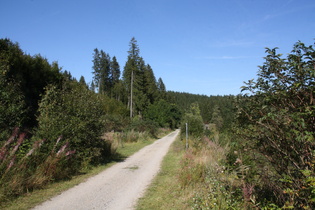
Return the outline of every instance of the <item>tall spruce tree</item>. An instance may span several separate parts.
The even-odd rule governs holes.
[[[144,59],[141,57],[140,57],[138,65],[138,70],[136,73],[136,77],[134,80],[134,100],[135,110],[138,114],[142,116],[143,112],[147,107],[149,105],[149,101],[147,92],[146,79],[146,72],[147,70]]]
[[[90,88],[89,89],[94,92],[95,92],[95,85],[93,80],[90,85]]]
[[[135,38],[133,37],[130,42],[129,46],[128,57],[126,64],[124,68],[123,77],[123,81],[127,91],[129,93],[128,102],[128,106],[130,110],[130,117],[132,117],[136,114],[142,116],[144,112],[150,104],[152,104],[159,99],[159,92],[158,84],[161,89],[164,95],[166,94],[165,86],[161,78],[159,81],[159,83],[157,83],[151,66],[145,63],[144,59],[140,56],[140,52],[139,47]],[[166,97],[160,97],[161,99]]]
[[[84,76],[81,76],[79,80],[79,83],[88,88],[88,86],[85,80]]]
[[[140,50],[137,43],[136,39],[133,37],[131,40],[129,45],[128,58],[124,68],[123,76],[123,80],[126,87],[128,93],[130,93],[129,97],[128,98],[128,106],[130,110],[130,117],[132,118],[134,114],[134,102],[133,98],[134,90],[134,81],[136,76],[139,71],[139,65],[140,55],[139,57]]]
[[[145,83],[146,93],[148,97],[150,104],[153,104],[157,98],[158,92],[157,82],[155,77],[154,74],[153,70],[149,64],[147,64],[145,70],[144,74],[145,78]]]
[[[159,99],[166,99],[166,88],[164,83],[162,79],[163,78],[159,78],[157,83],[157,87],[159,95]]]
[[[92,59],[93,65],[93,73],[92,71],[93,75],[93,82],[96,88],[97,89],[98,89],[100,81],[101,74],[100,71],[101,73],[100,58],[100,53],[98,49],[96,47],[94,50],[93,57],[93,61]]]
[[[113,86],[117,83],[119,82],[121,72],[120,71],[120,67],[118,62],[117,61],[116,57],[114,56],[111,61],[111,70],[112,84],[113,82],[112,86]]]
[[[109,95],[110,94],[111,84],[111,63],[109,54],[105,53],[102,49],[100,52],[97,48],[94,49],[93,60],[93,69],[94,71],[92,72],[94,75],[93,79],[96,87],[97,87],[99,93],[104,93]]]
[[[114,92],[118,89],[114,87],[120,82],[119,78],[120,80],[120,73],[121,75],[119,63],[117,61],[116,57],[114,56],[111,61],[110,65],[111,81],[111,88],[110,86],[111,93],[111,97],[113,97],[117,96],[117,93]]]

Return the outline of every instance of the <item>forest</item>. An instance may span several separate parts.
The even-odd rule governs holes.
[[[145,132],[154,137],[159,128],[169,128],[174,129],[179,127],[182,115],[187,107],[187,103],[183,106],[176,105],[183,100],[195,101],[198,97],[205,108],[204,112],[205,116],[211,107],[202,96],[186,95],[182,93],[167,92],[162,78],[156,79],[153,70],[140,55],[140,50],[136,40],[132,38],[130,42],[127,61],[122,71],[115,57],[97,48],[93,50],[92,65],[93,80],[87,84],[83,76],[78,80],[72,76],[70,71],[62,71],[57,62],[50,62],[39,54],[35,55],[26,54],[20,49],[19,44],[7,39],[0,39],[1,72],[0,77],[0,129],[0,137],[1,149],[0,153],[1,199],[7,199],[42,187],[51,182],[69,178],[90,165],[102,164],[111,158],[114,149],[112,144],[109,140],[102,138],[106,132],[128,133],[132,131],[140,133]],[[137,139],[124,137],[124,141],[134,141]]]
[[[189,203],[196,209],[216,208],[221,209],[315,209],[314,136],[315,128],[315,102],[314,98],[315,54],[313,46],[306,46],[301,42],[294,43],[293,49],[285,58],[274,49],[266,48],[266,55],[263,65],[259,67],[257,78],[246,82],[239,95],[211,96],[177,92],[167,90],[162,78],[156,79],[153,69],[141,56],[139,47],[135,38],[130,40],[126,63],[122,69],[115,56],[95,47],[93,53],[91,70],[93,77],[92,82],[86,82],[83,76],[78,79],[73,77],[70,71],[63,71],[57,62],[50,62],[39,54],[33,55],[26,54],[17,43],[7,38],[0,40],[0,201],[7,201],[34,190],[42,188],[50,183],[71,178],[90,166],[104,164],[115,155],[115,145],[105,134],[111,132],[116,133],[123,142],[137,141],[137,138],[128,136],[131,132],[155,137],[161,128],[175,129],[181,127],[181,141],[185,138],[185,123],[189,124],[189,149],[184,151],[177,180],[182,190],[191,187],[196,191]],[[208,159],[217,153],[217,159]],[[207,157],[207,161],[199,161]]]

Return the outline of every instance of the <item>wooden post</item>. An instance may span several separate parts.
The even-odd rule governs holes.
[[[130,106],[130,118],[134,117],[133,116],[133,71],[132,69],[131,78],[131,91]]]
[[[186,151],[188,148],[188,123],[186,123]]]

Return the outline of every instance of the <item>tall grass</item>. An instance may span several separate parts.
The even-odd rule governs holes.
[[[47,154],[40,151],[44,143],[45,145],[45,140],[40,140],[36,141],[31,145],[26,133],[24,132],[20,132],[17,127],[7,141],[5,141],[1,148],[0,155],[0,199],[1,203],[25,193],[42,187],[53,180],[58,180],[67,178],[74,168],[69,167],[69,163],[71,163],[73,155],[75,151],[70,150],[68,144],[58,145],[61,137],[57,139],[53,149]],[[28,147],[28,151],[24,149]]]
[[[196,168],[203,171],[199,174],[201,174],[202,178],[200,182],[194,182],[195,186],[194,195],[192,199],[192,209],[243,209],[243,202],[241,189],[242,183],[234,171],[230,171],[226,170],[224,163],[226,159],[226,155],[229,149],[228,144],[224,146],[219,146],[219,136],[215,135],[211,140],[205,136],[200,142],[203,146],[195,152],[192,163],[192,168]]]
[[[124,148],[126,144],[135,144],[140,142],[144,142],[150,143],[150,140],[155,139],[162,137],[171,131],[170,129],[160,128],[156,130],[156,136],[153,136],[150,132],[146,131],[141,132],[133,130],[131,130],[123,132],[108,132],[104,134],[102,138],[108,142],[111,148],[111,153],[112,155],[116,155],[118,150],[118,148]],[[141,146],[146,144],[139,144],[140,148]]]
[[[177,139],[172,146],[170,151],[163,162],[161,171],[157,176],[145,195],[138,204],[137,209],[242,209],[246,208],[243,197],[242,186],[242,180],[238,177],[236,172],[228,170],[225,166],[226,156],[229,150],[229,143],[225,137],[223,145],[220,141],[220,135],[216,132],[207,137],[200,139],[190,139],[189,149],[185,151],[185,141]]]
[[[0,149],[0,208],[5,207],[12,201],[21,196],[27,193],[29,198],[33,191],[38,192],[37,189],[42,189],[41,191],[48,186],[55,186],[59,180],[62,186],[63,180],[71,180],[74,175],[81,173],[88,174],[91,170],[95,171],[95,167],[82,168],[76,167],[76,155],[75,151],[70,149],[68,144],[63,142],[61,136],[56,140],[51,150],[45,153],[45,145],[49,141],[44,139],[32,142],[25,133],[21,132],[16,128],[10,137],[5,141]],[[113,156],[107,160],[111,160],[115,161],[117,157],[121,159],[129,156],[143,147],[153,142],[154,139],[146,132],[133,132],[117,133],[111,132],[104,134],[103,138],[110,146],[110,154]],[[160,129],[158,133],[161,135],[167,134],[170,130]],[[34,206],[35,201],[25,206]],[[38,202],[43,201],[37,198]],[[100,168],[104,168],[103,164]]]
[[[140,149],[156,140],[152,138],[146,140],[129,143],[125,142],[122,147],[119,139],[120,133],[110,132],[104,134],[103,139],[111,143],[111,150],[117,154],[111,153],[114,155],[106,163],[96,166],[92,166],[88,168],[83,171],[81,170],[79,174],[72,176],[71,179],[62,180],[57,182],[52,182],[42,187],[38,190],[30,191],[28,193],[17,198],[4,203],[2,206],[0,203],[0,208],[3,209],[13,210],[14,209],[30,209],[48,199],[62,192],[83,182],[88,178],[99,173],[119,161],[133,154]],[[171,131],[168,129],[160,129],[158,133],[160,138]]]

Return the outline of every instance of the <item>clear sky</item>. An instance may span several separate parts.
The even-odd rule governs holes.
[[[83,0],[0,0],[0,38],[9,38],[13,41],[19,43],[22,50],[32,55],[40,54],[51,62],[56,60],[63,69],[70,71],[78,80],[82,74],[87,82],[92,82],[92,56],[94,48],[102,49],[112,57],[116,56],[122,71],[125,64],[131,38],[135,36],[140,48],[140,54],[149,65],[153,68],[156,78],[162,78],[168,90],[209,95],[239,94],[243,82],[255,77],[265,55],[265,47],[280,47],[279,52],[285,55],[291,51],[293,44],[299,40],[308,45],[314,44],[315,32],[315,0],[309,0]]]

